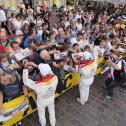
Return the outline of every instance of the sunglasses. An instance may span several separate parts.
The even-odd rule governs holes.
[[[17,36],[23,36],[23,34],[19,35]]]

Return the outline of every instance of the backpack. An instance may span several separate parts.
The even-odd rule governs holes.
[[[126,63],[123,59],[122,61],[122,67],[120,75],[123,80],[125,80],[126,78]]]

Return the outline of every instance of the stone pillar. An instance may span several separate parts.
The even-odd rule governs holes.
[[[53,0],[48,0],[48,6],[50,10],[53,5]]]
[[[67,0],[64,0],[64,5],[66,8],[66,4]]]
[[[61,0],[61,5],[64,5],[66,8],[66,0]]]

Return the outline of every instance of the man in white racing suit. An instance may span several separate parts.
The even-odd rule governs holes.
[[[88,101],[89,94],[89,90],[90,86],[93,82],[94,81],[94,77],[97,67],[97,61],[93,60],[93,58],[91,57],[93,57],[91,53],[87,51],[79,53],[78,62],[79,62],[77,66],[79,67],[77,67],[79,74],[80,72],[80,82],[79,86],[80,98],[77,98],[77,101],[83,105]]]
[[[25,67],[23,71],[23,80],[24,84],[35,91],[37,95],[37,106],[38,110],[39,120],[42,126],[46,126],[45,109],[47,106],[48,108],[48,109],[50,116],[49,115],[50,119],[51,126],[55,126],[56,122],[55,115],[55,109],[54,105],[55,93],[58,82],[57,76],[53,74],[53,73],[49,65],[47,64],[42,64],[42,63],[38,65],[38,68],[40,72],[41,76],[42,76],[40,81],[32,81],[32,80],[28,78],[28,68],[27,66],[29,65],[25,65]]]

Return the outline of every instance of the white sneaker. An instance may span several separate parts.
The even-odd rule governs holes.
[[[18,121],[20,122],[17,122],[15,126],[21,126],[23,124],[22,121]]]
[[[86,103],[82,103],[80,100],[80,98],[77,98],[77,102],[84,106],[85,104]]]

